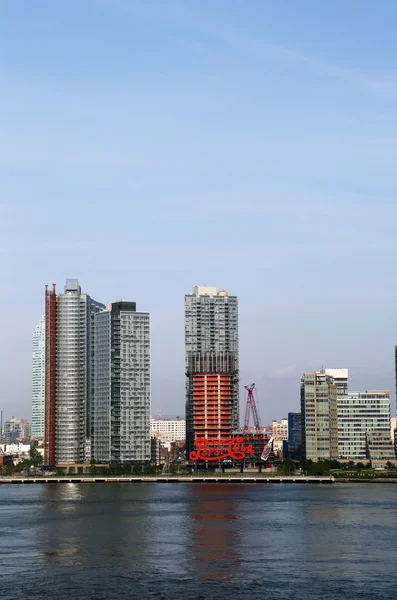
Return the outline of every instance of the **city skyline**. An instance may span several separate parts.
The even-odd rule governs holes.
[[[297,3],[225,1],[151,3],[99,0],[79,4],[78,20],[69,2],[25,1],[0,5],[0,35],[2,40],[0,109],[2,193],[1,214],[3,252],[1,325],[5,337],[13,342],[0,348],[1,404],[6,418],[16,413],[29,417],[31,393],[31,333],[42,313],[41,285],[76,275],[94,298],[132,298],[152,314],[153,410],[182,413],[184,399],[183,295],[197,283],[233,290],[240,302],[240,386],[256,381],[261,421],[281,418],[299,405],[299,376],[322,367],[349,366],[352,390],[391,389],[395,415],[394,368],[391,357],[397,340],[395,261],[397,246],[392,225],[397,218],[395,158],[396,148],[395,97],[396,93],[395,4],[386,1],[381,12],[367,1],[359,6],[342,3],[323,6],[308,1],[305,11]]]
[[[9,599],[44,598],[204,600],[272,596],[299,600],[394,599],[397,527],[393,520],[397,488],[397,238],[397,72],[397,0],[335,0],[27,0],[0,0],[0,177],[1,331],[5,343],[0,345],[0,489],[2,589]]]
[[[260,384],[258,393],[256,397],[261,419],[264,423],[270,424],[273,419],[284,419],[287,413],[298,409],[300,404],[299,393],[299,380],[303,372],[309,370],[304,368],[301,374],[297,372],[285,374],[279,373],[273,378],[283,381],[284,377],[288,380],[293,380],[295,387],[295,396],[298,395],[298,399],[291,403],[285,402],[285,409],[280,410],[278,401],[273,404],[270,399],[264,406],[262,398],[263,389]],[[395,382],[394,378],[395,372],[395,363],[392,363],[392,373],[393,379],[391,383],[389,378],[389,387],[383,383],[387,379],[377,381],[378,385],[374,385],[369,378],[365,379],[368,383],[366,387],[358,384],[351,385],[349,391],[355,392],[362,391],[366,389],[383,389],[387,388],[391,390],[391,414],[395,415]],[[176,414],[185,415],[185,407],[184,403],[185,397],[182,390],[182,395],[178,404],[161,404],[156,397],[151,410],[151,414]],[[18,405],[10,404],[9,413],[3,407],[4,420],[9,419],[15,412],[32,421],[32,401],[34,393],[33,387],[34,383],[32,383],[31,395],[25,403],[27,407],[24,412],[20,409]],[[249,381],[248,378],[242,382],[240,378],[240,423],[245,406],[245,402],[246,394],[243,386]],[[323,368],[324,365],[319,365],[319,361],[314,361],[314,370]],[[331,373],[341,369],[340,366],[325,369]],[[357,382],[358,379],[353,372],[351,373],[353,382]],[[35,340],[36,331],[38,326],[33,331],[33,340]],[[257,380],[259,381],[266,378],[262,377]],[[256,382],[256,388],[258,388],[258,383]],[[154,371],[157,369],[154,364]],[[37,320],[40,324],[41,319]],[[244,373],[244,364],[242,370]],[[154,336],[156,332],[152,332]],[[30,343],[32,346],[32,339]]]

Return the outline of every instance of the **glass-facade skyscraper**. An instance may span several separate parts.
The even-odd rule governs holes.
[[[43,316],[37,325],[33,333],[32,348],[32,413],[31,436],[36,439],[44,437],[44,414],[45,392],[45,317]]]
[[[95,301],[87,294],[82,292],[77,279],[67,279],[63,294],[56,295],[55,288],[52,292],[46,291],[46,388],[45,411],[45,462],[50,465],[84,463],[86,458],[86,445],[89,439],[90,427],[89,423],[90,407],[92,399],[92,338],[93,314],[104,309],[105,305]]]
[[[288,415],[288,442],[296,444],[301,445],[302,438],[301,417],[301,413],[291,412]]]
[[[91,412],[91,453],[96,462],[118,464],[139,464],[150,461],[151,454],[150,441],[150,393],[151,389],[150,372],[150,314],[136,311],[136,303],[120,301],[112,304],[105,310],[95,314],[93,332],[93,388]]]
[[[289,412],[288,415],[288,440],[283,441],[283,458],[296,458],[302,456],[302,432],[301,413]]]
[[[224,290],[217,292],[216,287],[196,286],[191,294],[185,295],[185,363],[186,385],[186,449],[188,458],[196,438],[221,439],[230,437],[231,433],[239,427],[239,398],[238,381],[239,359],[238,318],[238,302],[236,296],[231,296]]]

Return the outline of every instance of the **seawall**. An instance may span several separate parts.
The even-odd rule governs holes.
[[[173,476],[141,477],[137,476],[125,477],[105,477],[97,476],[93,477],[83,476],[25,477],[0,477],[0,484],[38,484],[71,483],[120,483],[124,484],[129,483],[194,483],[234,483],[257,484],[297,483],[312,484],[331,484],[335,482],[334,477],[330,476],[319,477],[311,476],[238,476],[235,475],[231,476]]]

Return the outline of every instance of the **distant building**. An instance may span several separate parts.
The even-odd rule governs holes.
[[[215,287],[196,286],[191,294],[185,295],[185,363],[186,385],[186,432],[187,458],[194,446],[194,440],[198,437],[221,439],[229,437],[239,424],[239,379],[238,304],[236,296],[231,296],[224,290],[218,292]]]
[[[367,456],[367,443],[368,435],[374,432],[383,432],[383,437],[387,437],[391,444],[390,423],[390,391],[382,390],[369,390],[364,392],[350,392],[345,398],[338,398],[338,454],[341,459],[364,460]]]
[[[21,459],[28,458],[30,449],[31,449],[31,444],[25,444],[22,442],[15,443],[7,444],[0,446],[0,451],[4,452],[4,454],[8,454],[12,455],[16,459]]]
[[[302,450],[305,458],[315,462],[322,460],[337,459],[338,455],[337,397],[337,387],[332,376],[327,374],[324,370],[304,374],[301,379],[301,408],[302,430]]]
[[[33,333],[32,350],[32,422],[31,433],[33,438],[43,438],[44,434],[44,414],[45,392],[45,317],[43,316],[40,320],[36,328]]]
[[[31,426],[30,422],[26,419],[21,419],[20,422],[20,439],[27,442],[30,442],[31,438]]]
[[[281,452],[283,448],[283,441],[288,441],[288,419],[281,419],[281,421],[273,420],[272,423],[273,447],[273,452]]]
[[[3,430],[3,436],[5,444],[16,444],[20,437],[20,421],[13,416],[9,420],[4,423]]]
[[[152,465],[157,466],[161,464],[161,442],[160,438],[156,437],[152,437],[151,440],[151,459],[150,461]]]
[[[294,412],[290,412],[288,415],[288,442],[294,443],[301,444],[302,438],[302,429],[301,414],[299,411],[298,413]]]
[[[283,458],[296,458],[302,456],[302,430],[301,413],[297,413],[289,412],[288,415],[288,440],[283,442]]]
[[[17,420],[13,415],[9,420],[5,422],[3,429],[3,437],[5,444],[16,444],[22,441],[30,442],[31,436],[31,429],[29,421],[25,419]]]
[[[185,441],[186,437],[186,424],[185,420],[181,419],[151,419],[150,424],[151,437],[157,437],[164,441],[174,442]]]
[[[93,371],[94,375],[91,432],[91,447],[92,457],[98,462],[117,464],[136,464],[149,463],[151,459],[150,416],[150,314],[142,312],[136,312],[136,302],[119,301],[112,304],[105,310],[95,314],[94,320]]]

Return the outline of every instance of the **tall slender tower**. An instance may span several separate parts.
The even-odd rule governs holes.
[[[94,315],[94,361],[93,370],[94,376],[91,427],[91,445],[92,457],[99,462],[118,464],[140,464],[150,461],[150,314],[136,311],[136,303],[121,301],[112,304],[105,310]]]
[[[238,304],[236,296],[229,296],[225,290],[218,292],[216,287],[196,286],[191,294],[185,295],[185,359],[186,387],[186,448],[188,457],[193,448],[194,440],[199,437],[222,439],[230,436],[233,430],[237,429],[239,422],[239,398],[238,381],[239,359],[238,326]]]
[[[33,333],[32,348],[32,421],[31,432],[32,438],[43,438],[44,434],[44,414],[45,392],[45,318],[43,315]]]
[[[56,296],[55,287],[50,293],[46,288],[46,334],[45,429],[45,461],[46,465],[83,463],[86,455],[86,443],[89,438],[90,424],[89,419],[92,396],[92,366],[93,362],[92,341],[93,314],[106,307],[102,304],[95,301],[86,294],[82,293],[77,279],[67,279],[63,294]]]
[[[301,415],[302,437],[302,448],[305,458],[313,461],[338,459],[338,428],[337,397],[338,389],[333,377],[324,370],[320,370],[313,373],[304,373],[301,378]]]

